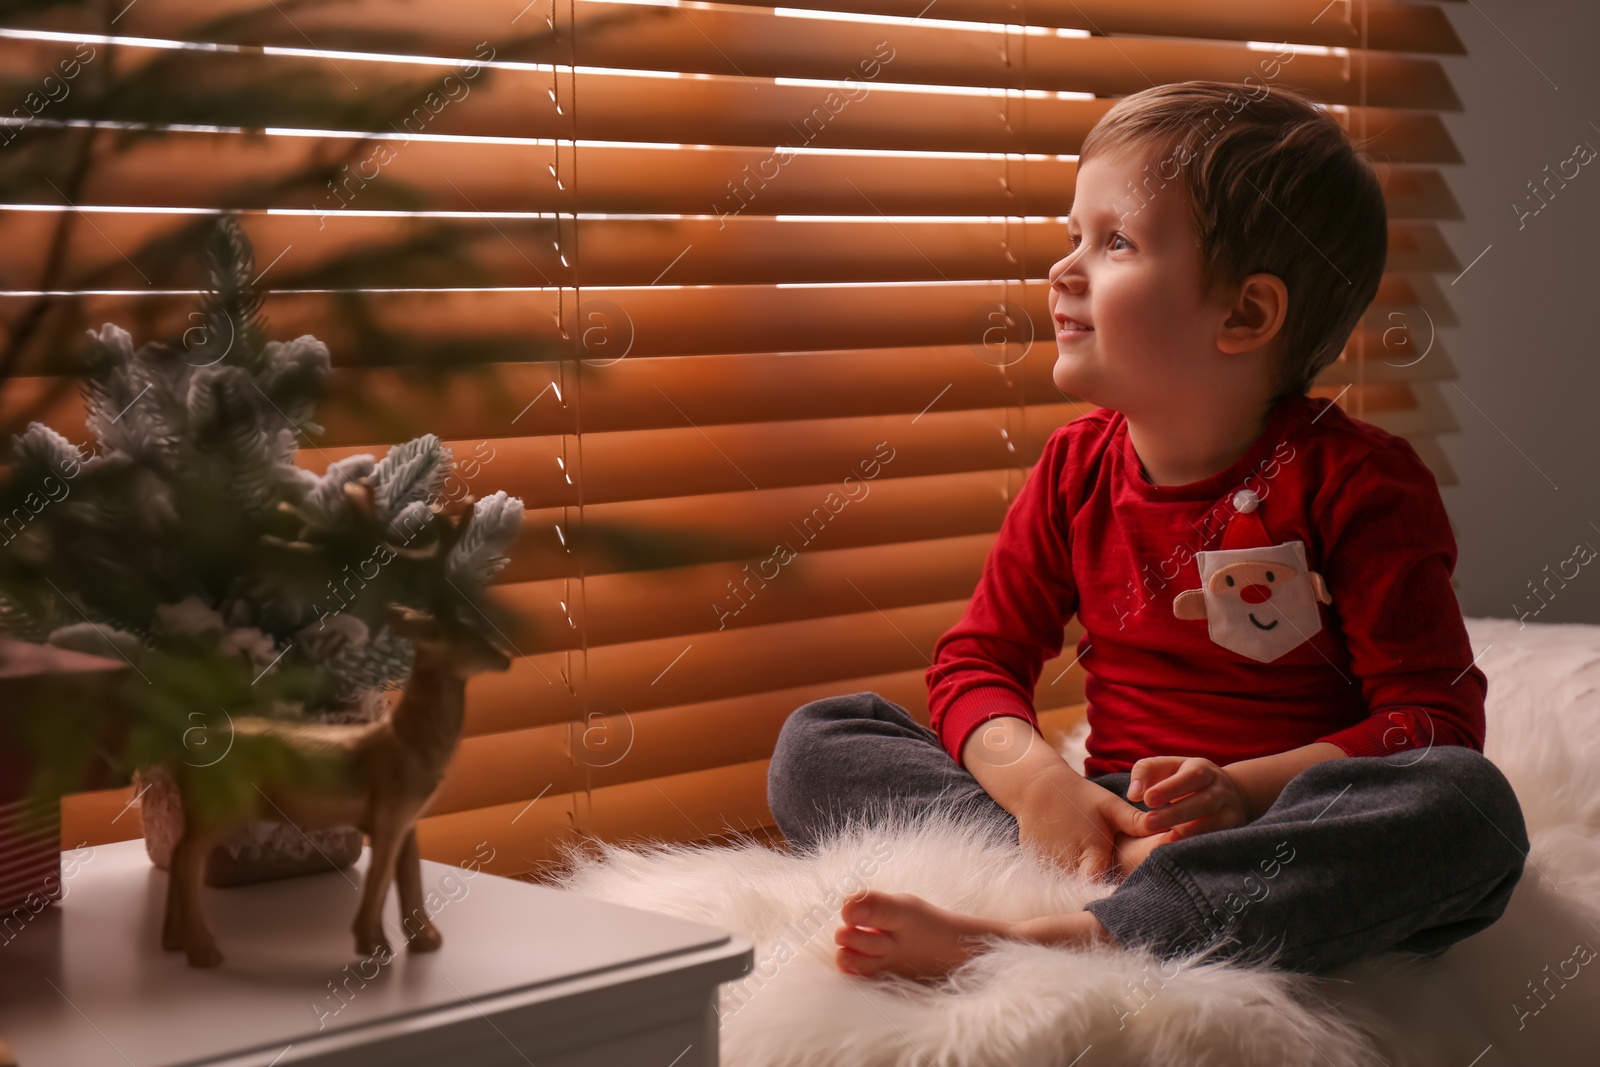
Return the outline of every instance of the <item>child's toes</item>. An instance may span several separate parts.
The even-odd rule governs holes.
[[[842,972],[864,977],[875,977],[883,968],[883,962],[879,958],[862,954],[842,946],[836,953],[836,967]]]
[[[839,946],[868,956],[879,957],[886,955],[892,946],[890,937],[879,930],[848,926],[842,926],[836,931],[835,940]]]
[[[862,926],[881,926],[890,906],[889,895],[875,890],[866,890],[845,900],[841,907],[841,919],[848,924]]]

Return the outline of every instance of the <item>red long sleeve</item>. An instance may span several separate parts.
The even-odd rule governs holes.
[[[1317,739],[1336,744],[1352,756],[1380,755],[1433,744],[1466,746],[1482,752],[1485,736],[1486,675],[1472,663],[1474,657],[1450,579],[1458,551],[1433,475],[1408,443],[1398,437],[1389,447],[1374,450],[1351,475],[1348,490],[1335,496],[1321,525],[1328,539],[1326,579],[1350,655],[1350,669],[1360,680],[1368,718]]]
[[[930,692],[930,726],[958,764],[966,738],[984,721],[999,716],[1019,716],[1038,726],[1032,700],[1042,664],[1062,650],[1064,626],[1077,610],[1078,595],[1068,556],[1063,480],[1070,436],[1065,426],[1052,434],[1006,515],[963,619],[936,643],[932,665],[924,675]]]
[[[971,732],[987,719],[1011,714],[1037,724],[1032,698],[1045,661],[1061,653],[1065,625],[1076,612],[1085,631],[1077,650],[1089,708],[1088,776],[1126,769],[1145,755],[1197,755],[1221,764],[1267,756],[1325,739],[1357,757],[1450,743],[1483,749],[1485,677],[1476,667],[1450,580],[1457,550],[1433,476],[1405,440],[1347,415],[1327,400],[1295,395],[1278,402],[1251,449],[1225,471],[1185,486],[1154,485],[1143,472],[1120,413],[1102,407],[1053,433],[1013,501],[962,618],[937,641],[927,678],[931,727],[956,761]],[[1333,602],[1318,604],[1301,640],[1264,663],[1212,638],[1209,618],[1178,618],[1173,598],[1201,585],[1195,552],[1218,550],[1241,488],[1258,494],[1258,516],[1273,546],[1302,541],[1307,569],[1320,575]]]

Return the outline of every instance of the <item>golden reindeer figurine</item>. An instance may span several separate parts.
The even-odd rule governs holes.
[[[304,828],[354,824],[369,836],[370,858],[353,927],[357,952],[363,956],[390,951],[381,924],[391,881],[397,883],[401,907],[412,950],[433,951],[442,941],[425,909],[415,823],[433,799],[461,737],[464,723],[464,691],[467,678],[482,672],[507,670],[512,659],[505,649],[467,627],[445,624],[429,615],[396,605],[390,608],[391,624],[414,645],[413,666],[399,700],[381,720],[359,724],[294,723],[263,718],[240,718],[234,722],[235,734],[278,737],[303,756],[332,763],[338,770],[331,785],[284,781],[258,783],[252,807],[217,819],[203,819],[185,796],[185,828],[171,860],[162,939],[164,949],[185,952],[191,967],[216,966],[223,960],[200,907],[205,860],[215,843],[234,827],[253,819],[284,822]],[[430,548],[400,550],[413,558],[429,558],[442,572],[451,549],[473,517],[469,498],[464,518],[450,525]],[[172,766],[180,793],[185,792],[185,766]]]

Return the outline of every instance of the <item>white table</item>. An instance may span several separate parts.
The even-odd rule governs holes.
[[[367,856],[349,871],[205,892],[204,907],[225,958],[220,969],[191,970],[180,953],[163,952],[158,944],[167,876],[149,863],[141,840],[63,854],[64,864],[78,863],[62,901],[11,927],[0,951],[0,1037],[9,1041],[21,1067],[252,1065],[516,1067],[710,1067],[718,1062],[717,985],[749,973],[753,944],[715,928],[529,883],[425,861],[422,879],[445,943],[437,953],[408,954],[401,946],[397,897],[391,890],[385,922],[396,954],[387,965],[357,955],[350,931]]]

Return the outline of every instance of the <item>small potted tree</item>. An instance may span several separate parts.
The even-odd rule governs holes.
[[[295,465],[299,437],[318,432],[314,408],[331,368],[327,346],[309,334],[284,342],[267,340],[248,241],[231,217],[222,215],[207,249],[212,282],[184,345],[149,343],[136,350],[128,333],[112,323],[91,334],[93,355],[83,382],[91,442],[83,448],[37,421],[14,440],[12,485],[63,484],[8,540],[12,558],[0,587],[0,633],[129,663],[128,695],[140,715],[129,744],[150,858],[164,868],[182,828],[182,807],[170,776],[159,769],[176,738],[180,757],[198,767],[227,757],[240,761],[239,780],[248,782],[251,754],[236,744],[229,725],[235,715],[266,713],[323,722],[369,721],[381,713],[410,670],[411,643],[391,625],[389,606],[412,597],[390,552],[354,520],[347,485],[363,483],[394,542],[405,543],[444,507],[454,458],[437,436],[425,435],[392,447],[382,459],[360,454],[331,463],[320,476]],[[206,870],[210,885],[235,884],[347,865],[360,855],[363,835],[353,827],[306,831],[265,821],[248,824],[212,851]],[[451,577],[471,599],[505,564],[522,519],[523,501],[500,492],[479,500]]]

